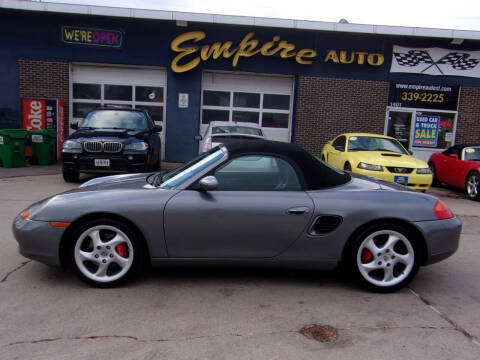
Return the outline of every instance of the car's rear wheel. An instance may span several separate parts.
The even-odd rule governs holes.
[[[351,166],[349,162],[346,162],[344,166],[344,170],[347,171],[352,171],[352,170]]]
[[[394,224],[385,224],[372,226],[365,230],[356,240],[352,245],[349,254],[349,260],[350,267],[359,283],[364,287],[370,290],[378,292],[393,292],[407,285],[415,276],[418,271],[419,265],[419,253],[416,246],[414,235],[404,227]]]
[[[141,243],[134,231],[120,222],[115,220],[107,219],[97,219],[99,220],[90,221],[80,226],[74,233],[70,254],[73,267],[81,279],[92,285],[99,287],[112,287],[118,285],[126,280],[141,268],[141,264],[144,254]]]
[[[74,169],[67,169],[63,168],[62,171],[63,179],[67,182],[78,182],[79,180],[79,171]]]
[[[478,172],[474,171],[468,175],[466,183],[466,192],[468,197],[472,200],[476,201],[480,201],[480,176]]]
[[[437,175],[436,168],[433,162],[429,162],[428,164],[430,171],[432,174],[432,186],[437,186],[441,183],[438,180]]]

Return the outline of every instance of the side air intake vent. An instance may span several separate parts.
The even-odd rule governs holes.
[[[339,216],[333,215],[322,215],[315,220],[313,225],[310,230],[310,235],[322,235],[327,234],[335,230],[341,223],[343,219]]]

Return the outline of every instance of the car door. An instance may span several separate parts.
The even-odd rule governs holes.
[[[329,150],[331,150],[327,156],[327,162],[333,166],[337,168],[342,169],[344,168],[344,154],[346,143],[346,136],[342,136],[337,137],[332,143],[332,148]]]
[[[186,190],[181,191],[170,200],[166,206],[164,215],[165,233],[169,256],[177,258],[271,258],[281,253],[293,243],[305,229],[310,222],[313,211],[313,203],[309,196],[302,190],[299,178],[293,167],[285,160],[272,156],[256,155],[239,157],[229,161],[212,172],[218,182],[218,189],[214,191]]]
[[[452,151],[447,155],[443,153],[439,155],[439,160],[437,163],[437,176],[438,180],[447,184],[454,185],[456,176],[455,172],[458,165],[458,157],[459,155],[457,149],[452,149]],[[457,155],[457,158],[451,157],[451,155]]]

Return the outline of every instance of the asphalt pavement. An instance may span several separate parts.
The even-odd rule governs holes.
[[[0,340],[0,359],[242,359],[480,359],[480,269],[477,262],[480,257],[480,204],[465,199],[459,191],[447,188],[434,188],[430,191],[444,200],[464,222],[459,251],[441,263],[422,268],[410,286],[394,294],[374,294],[358,288],[349,277],[338,272],[321,272],[308,270],[163,268],[151,270],[122,287],[111,289],[94,289],[78,280],[72,272],[54,268],[27,259],[18,254],[16,243],[11,232],[11,223],[16,214],[31,203],[47,196],[76,187],[63,181],[58,166],[41,167],[15,171],[0,171]],[[321,342],[304,337],[299,330],[310,324],[327,325],[339,331],[337,341]]]

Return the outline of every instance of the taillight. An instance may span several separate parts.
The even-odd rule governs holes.
[[[439,200],[438,200],[434,207],[434,211],[436,216],[439,220],[452,218],[454,215],[452,211],[449,208],[443,201]]]

